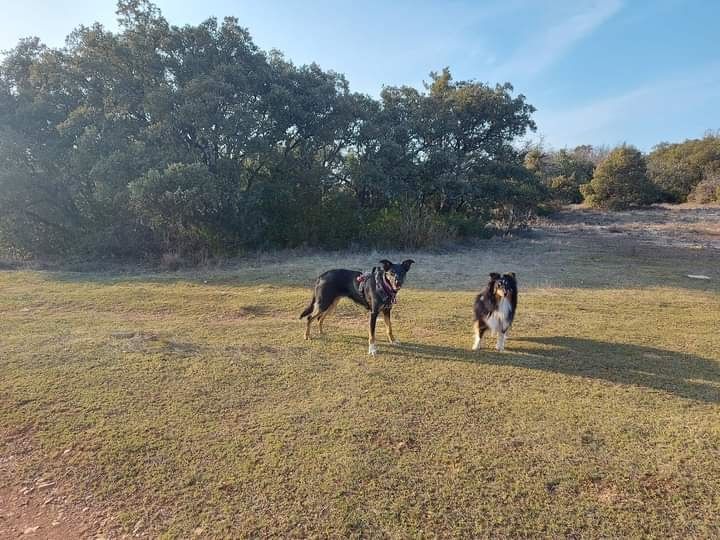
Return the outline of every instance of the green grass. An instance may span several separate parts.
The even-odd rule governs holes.
[[[716,536],[720,534],[720,292],[717,273],[710,282],[688,281],[683,274],[717,271],[716,253],[607,245],[594,240],[520,240],[455,254],[411,254],[417,262],[399,299],[394,330],[404,346],[389,346],[379,322],[379,357],[367,357],[365,313],[345,302],[326,324],[328,335],[304,343],[298,314],[307,302],[313,274],[344,262],[360,269],[378,258],[374,255],[318,256],[283,261],[267,257],[233,270],[161,275],[84,274],[23,271],[0,272],[0,433],[27,431],[36,444],[20,465],[25,474],[56,479],[84,502],[116,516],[130,529],[141,518],[152,533],[186,538],[199,526],[210,536],[591,536]],[[521,286],[520,310],[506,352],[471,353],[471,303],[488,270],[517,270]]]

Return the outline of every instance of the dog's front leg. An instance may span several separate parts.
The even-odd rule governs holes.
[[[369,329],[369,343],[368,354],[375,357],[377,350],[375,343],[375,333],[376,325],[378,314],[374,309],[370,314]]]
[[[389,340],[391,344],[398,345],[400,344],[399,341],[395,340],[393,333],[392,327],[391,316],[391,312],[388,308],[388,310],[383,310],[384,322],[386,326],[387,334]]]
[[[479,350],[481,346],[481,339],[485,329],[481,328],[480,321],[474,321],[474,341],[473,345],[472,350],[475,351]]]
[[[496,350],[500,352],[503,352],[505,348],[506,334],[506,333],[499,330],[497,339]]]

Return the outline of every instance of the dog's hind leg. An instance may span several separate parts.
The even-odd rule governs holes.
[[[325,318],[332,314],[340,300],[340,297],[337,297],[329,307],[318,316],[319,329],[319,333],[323,336],[323,325]]]
[[[314,305],[311,313],[307,316],[307,320],[305,332],[304,337],[305,341],[310,339],[310,329],[312,321],[318,318],[322,315],[318,302],[316,301]]]
[[[323,325],[324,319],[327,317],[328,313],[327,311],[321,314],[318,318],[318,323],[319,335],[324,335]]]
[[[384,323],[385,323],[388,338],[391,344],[398,345],[401,343],[395,339],[393,334],[391,316],[391,310],[383,310]]]
[[[482,327],[480,321],[474,321],[474,342],[472,350],[476,351],[481,348],[481,340],[486,328]]]
[[[311,324],[313,320],[313,316],[312,314],[307,317],[306,327],[304,337],[305,341],[310,339],[310,330]]]
[[[369,340],[368,355],[375,356],[377,352],[377,348],[375,342],[375,332],[378,313],[372,310],[370,317],[369,326]]]
[[[319,324],[320,332],[322,335],[322,325],[325,317],[330,314],[340,300],[340,297],[336,297],[331,299],[321,294],[316,294],[316,299],[314,304],[312,307],[312,312],[308,315],[305,336],[306,340],[310,339],[310,327],[313,320],[318,320]]]

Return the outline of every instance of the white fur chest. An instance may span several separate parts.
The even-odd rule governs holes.
[[[511,321],[510,319],[512,310],[512,306],[507,298],[503,297],[499,303],[496,310],[484,318],[484,320],[489,329],[495,334],[504,333],[508,330]]]

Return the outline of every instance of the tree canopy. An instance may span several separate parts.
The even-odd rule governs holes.
[[[562,204],[579,203],[584,200],[579,188],[590,181],[596,166],[602,159],[606,153],[604,149],[583,145],[571,150],[563,149],[553,152],[546,152],[537,146],[526,153],[524,161],[526,168],[538,177],[549,190],[549,196],[552,201]]]
[[[622,145],[611,151],[595,170],[591,181],[582,187],[586,202],[591,206],[612,210],[620,210],[635,206],[647,205],[657,201],[657,192],[655,187],[648,179],[645,161],[642,154],[634,147],[626,145]]]
[[[535,209],[543,187],[523,165],[523,154],[512,143],[534,128],[533,107],[508,84],[493,86],[473,81],[454,81],[448,68],[432,74],[425,89],[385,87],[379,100],[352,91],[343,75],[313,65],[297,66],[276,51],[261,51],[235,18],[210,19],[196,26],[172,26],[152,3],[142,0],[121,0],[118,4],[119,30],[113,33],[98,24],[73,31],[63,48],[47,48],[36,38],[22,40],[0,63],[0,243],[28,253],[53,254],[72,252],[133,256],[171,251],[233,252],[240,249],[307,244],[336,247],[367,240],[366,231],[396,215],[429,215],[425,221],[449,234],[464,234],[493,222],[504,227],[521,224]]]
[[[665,198],[672,202],[685,202],[696,187],[705,179],[704,185],[710,182],[720,174],[720,137],[716,134],[709,134],[701,139],[694,139],[675,144],[662,143],[656,146],[648,156],[648,173],[651,179],[665,194]]]

